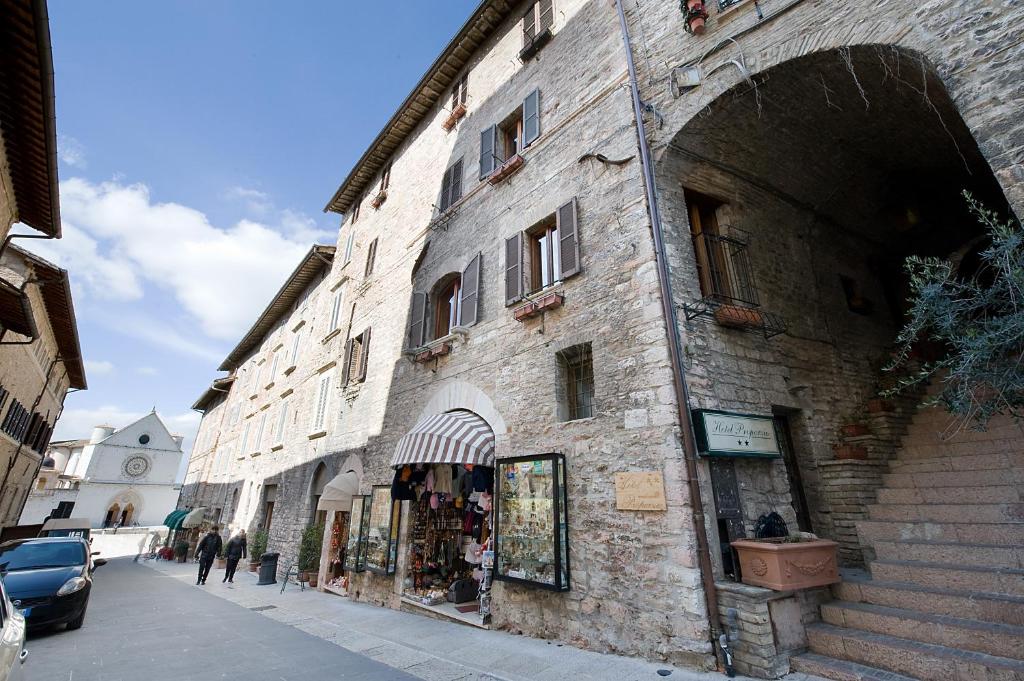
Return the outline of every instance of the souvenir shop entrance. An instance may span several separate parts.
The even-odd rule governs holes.
[[[400,441],[392,461],[396,473],[388,495],[395,509],[400,501],[409,501],[409,507],[404,576],[401,583],[401,600],[404,605],[430,610],[445,616],[479,626],[487,626],[490,618],[490,600],[493,560],[494,435],[487,423],[477,415],[467,411],[454,411],[424,419]],[[372,555],[374,524],[371,519],[368,558]],[[371,516],[382,515],[371,508]]]
[[[317,514],[326,514],[322,553],[320,563],[319,583],[323,590],[342,595],[347,595],[348,579],[344,572],[346,560],[347,541],[350,525],[350,510],[359,486],[359,474],[353,470],[347,470],[327,483],[321,494],[316,507]]]

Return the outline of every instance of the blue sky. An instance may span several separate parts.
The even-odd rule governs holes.
[[[28,247],[70,269],[90,390],[69,396],[55,438],[83,437],[100,421],[120,426],[155,407],[190,446],[199,418],[189,407],[216,374],[216,368],[313,241],[335,243],[339,217],[321,212],[334,190],[417,80],[473,10],[477,0],[291,3],[245,0],[153,2],[49,0],[55,73],[64,240],[52,243],[34,242]]]

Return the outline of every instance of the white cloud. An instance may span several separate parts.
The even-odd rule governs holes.
[[[84,168],[87,166],[84,146],[76,139],[67,135],[59,135],[57,143],[57,151],[59,159],[68,166],[79,168]]]
[[[142,366],[136,368],[136,373],[140,375],[147,376],[155,376],[160,374],[159,370],[157,368],[148,366]]]
[[[114,364],[105,360],[85,360],[84,362],[86,373],[92,375],[104,375],[112,373],[114,370]]]
[[[312,219],[286,211],[276,226],[246,219],[228,228],[213,226],[202,212],[177,203],[154,203],[146,186],[112,181],[95,184],[79,177],[61,182],[62,216],[66,237],[60,241],[46,246],[43,256],[53,258],[71,271],[72,280],[89,296],[130,300],[142,297],[145,282],[169,291],[209,336],[235,341],[250,325],[316,238],[329,240],[334,236],[317,228]],[[164,340],[167,347],[195,346],[191,332]],[[124,330],[140,335],[146,332],[124,325]]]
[[[267,215],[273,208],[273,203],[269,195],[265,192],[256,189],[239,186],[232,186],[223,194],[226,199],[243,203],[250,212],[260,216]]]

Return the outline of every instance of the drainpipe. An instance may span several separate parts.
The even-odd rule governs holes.
[[[719,650],[715,645],[721,633],[718,603],[697,469],[697,455],[682,353],[682,346],[671,285],[669,268],[655,182],[653,164],[643,122],[642,103],[639,90],[628,27],[621,0],[615,0],[625,51],[646,195],[651,221],[663,312],[666,322],[679,422],[681,427],[688,484],[695,527],[699,563],[708,615],[712,648],[719,659]]]

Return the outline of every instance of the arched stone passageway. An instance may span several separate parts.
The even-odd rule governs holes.
[[[895,433],[853,446],[841,437],[841,426],[868,418],[868,404],[893,378],[882,371],[907,308],[906,256],[958,257],[977,250],[984,231],[966,207],[965,190],[986,207],[1007,215],[1010,209],[1001,188],[937,73],[919,53],[887,45],[864,45],[811,53],[758,72],[712,101],[676,132],[659,156],[656,170],[680,316],[692,353],[691,387],[698,406],[774,416],[785,423],[791,458],[770,463],[738,460],[728,465],[742,507],[735,518],[708,529],[726,541],[738,532],[750,533],[759,515],[777,509],[792,527],[805,526],[841,542],[845,562],[859,564],[862,555],[854,524],[865,516],[886,459],[898,443]],[[733,306],[743,310],[744,321],[732,325],[722,321]],[[858,496],[848,493],[851,469],[866,491]],[[839,456],[864,456],[865,464],[836,463]],[[892,408],[912,410],[918,398],[912,395]],[[714,499],[710,467],[705,467],[707,499]]]

